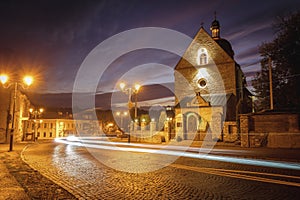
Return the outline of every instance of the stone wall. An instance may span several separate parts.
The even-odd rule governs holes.
[[[6,134],[7,127],[7,123],[9,107],[10,94],[10,90],[4,89],[0,84],[0,94],[1,98],[0,103],[0,143],[8,142],[7,141],[7,132]]]
[[[299,114],[295,113],[278,113],[272,112],[270,113],[261,113],[240,115],[240,121],[241,143],[241,147],[261,147],[265,146],[275,148],[300,148],[300,141],[299,118]]]
[[[8,129],[11,129],[12,125],[13,106],[12,101],[13,103],[13,94],[11,93],[11,89],[3,89],[1,88],[0,92],[1,96],[0,107],[0,143],[6,143],[10,142],[8,141],[10,137],[8,134],[9,133]],[[22,140],[23,136],[23,120],[27,120],[28,118],[28,114],[30,106],[30,102],[27,96],[22,93],[19,91],[17,91],[17,95],[15,107],[14,128],[14,142],[18,142]]]
[[[300,133],[269,133],[268,136],[267,141],[268,139],[267,147],[274,148],[300,148]]]
[[[237,127],[237,123],[234,121],[226,121],[225,123],[224,121],[223,132],[223,141],[226,142],[234,142],[238,140],[239,138],[238,130]]]

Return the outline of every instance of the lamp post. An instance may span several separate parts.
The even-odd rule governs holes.
[[[126,111],[122,112],[118,112],[120,111],[116,112],[116,114],[119,118],[120,117],[121,122],[120,120],[120,127],[122,131],[123,129],[123,116],[125,116],[125,118],[128,114]]]
[[[273,100],[273,91],[272,76],[272,62],[271,57],[268,58],[269,72],[269,81],[270,85],[269,83],[270,97],[270,109],[272,110],[274,109]]]
[[[128,96],[128,105],[130,110],[132,106],[132,103],[131,98],[133,94],[134,96],[134,103],[135,101],[134,108],[134,118],[137,119],[137,95],[141,86],[139,84],[135,84],[134,87],[126,87],[126,85],[123,81],[121,84],[120,82],[120,87],[122,92],[126,93]],[[128,138],[128,143],[130,143],[130,132]]]
[[[15,121],[16,103],[17,93],[19,86],[25,89],[30,86],[33,82],[33,78],[30,76],[26,76],[23,78],[23,82],[20,82],[16,81],[12,83],[8,83],[9,77],[5,74],[1,74],[0,77],[0,81],[2,84],[4,88],[9,88],[13,86],[13,88],[12,92],[13,96],[12,115],[12,121],[10,134],[10,138],[9,151],[13,151],[13,142],[15,125]]]
[[[34,141],[36,141],[37,135],[37,120],[38,116],[40,116],[44,111],[44,109],[42,108],[40,108],[36,110],[32,108],[30,108],[29,111],[32,116],[33,114],[34,121],[33,119],[34,123],[34,133],[33,138],[34,136]]]

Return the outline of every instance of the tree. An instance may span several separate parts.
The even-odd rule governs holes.
[[[299,80],[300,70],[300,13],[299,11],[286,17],[279,17],[273,27],[275,29],[276,37],[272,42],[262,44],[259,49],[260,55],[262,56],[261,65],[262,70],[257,74],[252,83],[258,98],[258,105],[260,109],[264,109],[269,108],[269,96],[270,92],[269,87],[269,71],[268,59],[271,58],[273,67],[272,70],[274,109],[299,109],[300,95],[300,78]]]

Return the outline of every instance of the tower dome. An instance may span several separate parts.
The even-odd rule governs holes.
[[[212,33],[212,38],[216,40],[216,39],[220,39],[220,24],[218,20],[216,20],[216,11],[215,14],[215,18],[211,25],[210,29]]]
[[[216,40],[215,41],[223,48],[221,49],[225,50],[228,55],[233,58],[234,56],[234,52],[230,43],[230,42],[225,39],[221,38],[220,38]]]

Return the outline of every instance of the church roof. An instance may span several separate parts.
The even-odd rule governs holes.
[[[196,54],[198,49],[202,47],[206,48],[207,49],[211,59],[216,63],[219,63],[234,62],[234,61],[233,57],[227,52],[230,52],[230,48],[232,50],[231,46],[229,42],[225,42],[223,38],[219,45],[216,40],[214,40],[208,32],[202,27],[201,27],[199,31],[197,33],[190,45],[188,47],[176,66],[175,69],[197,66],[196,59]],[[224,50],[228,48],[228,51]]]
[[[205,94],[201,95],[202,99],[206,101],[211,106],[222,106],[226,105],[226,104],[230,98],[230,97],[234,95],[232,93],[229,93],[225,94]],[[182,99],[175,107],[191,107],[196,105],[194,105],[189,104],[198,96],[192,95],[194,96],[187,96]]]
[[[234,52],[230,43],[230,42],[225,39],[221,38],[216,40],[215,40],[222,48],[229,56],[233,58],[234,54]]]

